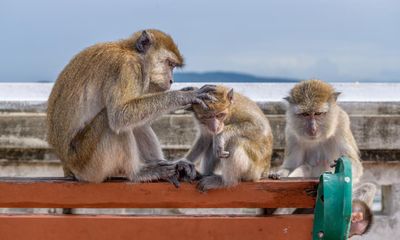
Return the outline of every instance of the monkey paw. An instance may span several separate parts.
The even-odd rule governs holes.
[[[230,155],[231,154],[227,151],[221,150],[220,152],[219,150],[217,154],[218,158],[228,158]]]
[[[309,189],[306,189],[305,191],[308,196],[316,197],[318,192],[317,190],[317,186],[314,187]]]
[[[223,187],[222,177],[217,175],[212,175],[210,176],[205,176],[199,180],[198,184],[197,185],[197,189],[201,192],[207,192],[208,190],[215,189]]]
[[[281,177],[279,173],[270,173],[269,175],[268,173],[268,178],[275,180],[279,180]]]
[[[331,168],[335,168],[337,166],[338,160],[337,158],[336,160],[333,160],[335,161],[331,164],[330,165]]]
[[[180,180],[187,181],[191,182],[191,181],[196,179],[197,175],[197,173],[194,164],[191,163],[186,160],[178,160],[180,161],[176,162],[176,167],[178,174]]]

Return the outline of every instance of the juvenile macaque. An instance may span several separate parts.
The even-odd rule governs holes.
[[[371,227],[373,223],[373,213],[370,207],[373,203],[373,201],[376,191],[376,186],[371,183],[364,183],[354,187],[353,192],[352,212],[350,230],[349,237],[356,235],[362,235],[368,232]]]
[[[203,191],[213,189],[233,186],[242,180],[247,181],[255,181],[259,179],[264,171],[268,171],[270,166],[273,138],[269,122],[259,107],[252,101],[246,97],[232,91],[233,90],[222,86],[217,86],[216,91],[213,95],[216,99],[215,103],[205,100],[209,108],[205,109],[197,104],[193,104],[194,115],[198,126],[198,137],[193,146],[185,158],[192,162],[200,161],[201,173],[205,176],[198,182],[198,190]],[[221,171],[221,175],[216,174],[217,169]]]
[[[348,115],[337,105],[336,101],[339,93],[334,90],[332,86],[320,80],[307,80],[296,84],[290,92],[289,96],[285,98],[289,104],[286,114],[286,126],[285,133],[286,141],[284,161],[282,165],[277,172],[270,174],[270,178],[291,177],[318,177],[326,171],[333,171],[333,168],[336,164],[335,160],[344,155],[350,159],[352,164],[352,173],[353,183],[355,187],[354,193],[352,221],[351,226],[351,234],[362,234],[370,227],[372,216],[370,207],[377,188],[372,184],[358,184],[363,173],[363,168],[359,156],[359,151],[350,128],[350,123]],[[277,209],[274,214],[292,213],[295,209]]]
[[[80,180],[94,182],[100,182],[111,176],[124,176],[131,180],[136,181],[168,180],[177,184],[177,177],[184,177],[195,178],[195,172],[193,164],[184,161],[176,162],[165,161],[158,140],[150,125],[152,121],[163,114],[195,103],[202,107],[207,107],[203,101],[213,99],[209,94],[215,90],[212,86],[195,90],[177,91],[168,91],[173,81],[173,68],[184,66],[183,58],[174,42],[170,36],[158,30],[146,30],[136,33],[131,37],[120,41],[97,44],[82,51],[73,58],[60,74],[54,86],[48,101],[47,121],[48,125],[48,140],[61,160],[66,175],[71,175]]]

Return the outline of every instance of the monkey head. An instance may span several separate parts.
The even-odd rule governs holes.
[[[362,235],[368,232],[372,225],[373,219],[373,215],[371,210],[367,204],[363,201],[359,200],[353,200],[352,208],[351,223],[350,228],[349,237],[356,235]]]
[[[149,82],[149,92],[159,92],[169,90],[173,81],[173,71],[175,67],[182,67],[184,64],[184,60],[172,38],[168,35],[158,30],[151,29],[135,33],[133,37],[135,44],[135,48],[143,60],[143,67],[145,79]]]
[[[229,89],[225,87],[221,86],[217,86],[216,91],[212,94],[216,99],[216,101],[207,100],[206,103],[209,108],[205,109],[197,104],[193,104],[192,109],[193,107],[194,114],[200,125],[212,135],[216,135],[222,132],[225,126],[224,122],[228,117],[230,113],[230,110],[233,99],[234,94],[233,89]]]
[[[322,138],[328,138],[334,133],[337,122],[337,113],[336,102],[337,98],[340,93],[336,92],[331,85],[319,80],[307,80],[296,84],[290,92],[289,96],[285,98],[289,104],[287,115],[288,124],[298,137],[309,140],[319,140]]]

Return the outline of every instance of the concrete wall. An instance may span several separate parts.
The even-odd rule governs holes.
[[[365,170],[364,180],[375,183],[382,188],[382,211],[376,214],[376,220],[372,231],[360,239],[400,239],[400,137],[400,97],[397,97],[400,89],[400,84],[360,84],[336,84],[337,88],[345,93],[340,104],[349,114],[352,122],[351,127],[360,148]],[[51,88],[51,84],[0,85],[0,176],[61,176],[62,172],[59,161],[45,141],[46,137],[45,114],[47,96]],[[278,166],[282,159],[284,144],[284,129],[285,123],[284,116],[285,104],[279,100],[290,90],[291,84],[262,84],[261,86],[249,84],[242,86],[232,85],[256,100],[270,120],[275,135],[273,165]],[[192,143],[196,132],[191,116],[183,111],[179,111],[164,116],[155,122],[153,126],[162,143],[164,152],[168,158],[179,158],[185,153]],[[253,210],[244,209],[242,210],[219,210],[219,213],[233,212],[240,213],[257,213]],[[151,210],[134,210],[135,213],[163,213],[161,210],[153,209]],[[179,214],[181,210],[172,210],[168,213]],[[177,88],[185,86],[181,83]],[[125,213],[132,213],[130,209]]]

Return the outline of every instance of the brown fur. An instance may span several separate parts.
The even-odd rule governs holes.
[[[293,104],[299,105],[305,110],[303,111],[308,111],[319,108],[322,104],[328,102],[332,102],[332,100],[336,100],[335,96],[336,94],[334,88],[329,84],[323,81],[314,79],[312,80],[306,80],[299,83],[294,86],[290,92],[290,96],[286,99]]]
[[[175,54],[178,60],[177,64],[181,67],[184,65],[184,59],[179,50],[177,46],[171,37],[171,36],[160,31],[155,29],[149,29],[145,31],[149,32],[153,36],[155,44],[154,46],[156,50],[162,48],[167,49]],[[141,32],[138,32],[134,34],[132,38],[133,42],[137,42],[136,41],[140,36]]]
[[[216,175],[206,177],[199,182],[199,189],[203,191],[215,188],[226,187],[234,185],[240,180],[253,181],[259,180],[263,172],[269,172],[272,152],[273,137],[268,120],[258,106],[248,98],[238,93],[234,93],[232,102],[229,99],[228,94],[231,89],[221,86],[217,86],[217,90],[214,94],[218,101],[213,102],[208,102],[209,109],[205,111],[195,105],[193,106],[195,118],[198,122],[200,134],[195,144],[187,155],[188,161],[195,161],[200,160],[203,166],[202,173],[207,175],[212,173],[221,166],[222,176]],[[222,112],[226,113],[226,117],[223,120],[224,127],[221,133],[213,136],[207,131],[207,127],[203,121],[203,116],[212,115],[217,115]],[[228,159],[219,159],[216,152],[215,146],[218,146],[220,141],[222,141],[222,148],[230,153]],[[202,158],[202,152],[206,155]]]
[[[82,180],[99,182],[110,176],[122,174],[131,179],[148,181],[162,178],[161,174],[173,174],[173,166],[166,169],[168,164],[163,163],[157,166],[159,162],[164,160],[158,140],[149,125],[151,121],[163,114],[183,107],[195,101],[200,101],[194,91],[167,91],[171,84],[172,68],[164,61],[155,63],[151,62],[151,56],[156,56],[162,49],[166,50],[158,59],[162,58],[167,53],[173,53],[174,66],[181,66],[185,63],[177,47],[170,36],[157,30],[146,30],[146,34],[150,39],[151,45],[146,52],[138,52],[136,42],[144,31],[137,32],[130,38],[114,42],[100,43],[83,50],[72,59],[60,74],[53,88],[48,101],[47,121],[48,125],[48,141],[62,161],[64,170],[67,175],[72,175]],[[150,162],[154,163],[151,168],[145,166]],[[140,141],[148,143],[143,145]]]

